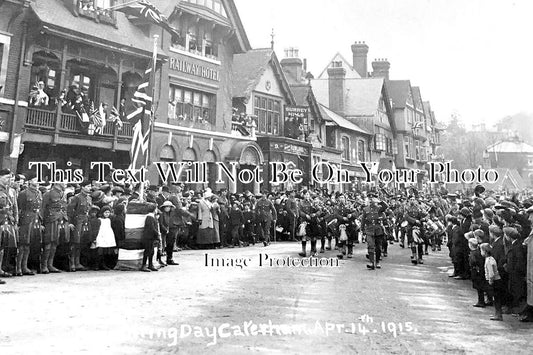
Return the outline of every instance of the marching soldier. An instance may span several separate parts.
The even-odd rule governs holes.
[[[263,243],[265,247],[270,244],[270,231],[272,222],[276,223],[277,217],[277,213],[275,208],[272,202],[267,197],[265,193],[257,195],[261,198],[256,202],[255,207],[257,218],[259,225],[259,229],[262,234],[263,238]]]
[[[44,274],[62,272],[53,266],[53,262],[58,245],[61,241],[70,242],[70,228],[66,211],[66,202],[64,196],[65,185],[62,183],[54,183],[50,191],[46,192],[43,197],[42,208],[43,219],[45,228],[43,240],[43,245],[41,259],[41,273]]]
[[[70,272],[81,271],[85,271],[88,269],[80,263],[81,248],[88,249],[90,241],[88,217],[89,211],[92,205],[91,190],[91,182],[87,180],[80,184],[81,189],[80,193],[74,196],[67,207],[68,218],[73,224],[75,228],[70,240],[69,270]]]
[[[363,209],[362,218],[362,225],[361,227],[366,235],[369,259],[371,264],[366,265],[368,269],[372,270],[381,268],[380,262],[381,254],[381,249],[385,232],[381,222],[386,218],[383,207],[378,205],[379,201],[375,193],[369,193],[368,196],[370,199],[370,205]]]
[[[338,200],[334,213],[338,226],[343,225],[346,227],[355,220],[355,214],[350,207],[346,202],[346,197],[343,195],[339,195]],[[353,234],[347,234],[347,241],[340,241],[339,246],[340,254],[336,255],[339,259],[343,259],[347,248],[347,257],[352,259],[353,255],[353,245],[355,240]],[[340,238],[340,230],[338,227],[336,231],[336,236]]]
[[[296,233],[296,228],[298,217],[299,217],[298,212],[298,204],[295,198],[295,191],[291,190],[288,194],[289,195],[286,201],[285,205],[285,209],[287,213],[289,223],[290,241],[296,241],[295,235]]]
[[[413,264],[423,264],[423,240],[422,236],[424,232],[422,220],[426,215],[416,198],[418,196],[415,189],[409,197],[409,201],[404,214],[404,219],[408,221],[407,233],[409,246],[412,252],[411,260]]]
[[[0,277],[11,277],[12,275],[2,270],[4,255],[6,248],[16,247],[15,220],[14,216],[15,212],[14,208],[16,201],[13,200],[9,185],[11,180],[11,173],[9,169],[2,169],[0,172]],[[4,280],[0,280],[0,284],[4,284]]]
[[[19,228],[19,241],[16,265],[16,276],[29,275],[36,275],[28,267],[28,260],[30,253],[30,246],[36,244],[40,245],[42,241],[42,217],[40,213],[40,209],[42,204],[42,195],[38,187],[36,175],[33,172],[28,174],[27,178],[28,182],[28,187],[19,194],[18,199],[19,217],[20,215]]]

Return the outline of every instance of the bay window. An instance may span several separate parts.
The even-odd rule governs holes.
[[[185,120],[201,122],[215,123],[215,110],[216,96],[212,94],[172,85],[171,84],[169,92],[169,103],[168,116],[170,119]]]
[[[258,122],[258,133],[278,135],[280,131],[281,101],[272,98],[268,98],[257,95],[255,95],[254,100],[254,115],[257,116]]]

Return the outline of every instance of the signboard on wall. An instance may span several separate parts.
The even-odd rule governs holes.
[[[284,107],[285,135],[286,137],[296,139],[303,133],[308,124],[309,114],[309,108],[304,106],[288,106],[288,105]]]

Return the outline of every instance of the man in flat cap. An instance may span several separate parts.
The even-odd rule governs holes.
[[[526,251],[520,239],[520,234],[515,227],[504,227],[503,230],[504,234],[510,238],[512,242],[511,246],[507,254],[507,256],[505,268],[509,276],[509,290],[512,297],[510,306],[513,308],[520,306],[522,301],[525,300],[527,295],[526,290],[526,284],[525,280],[527,273],[527,266]]]
[[[80,260],[81,256],[81,251],[83,248],[84,254],[88,255],[90,243],[88,216],[92,205],[91,190],[91,181],[85,180],[80,185],[81,191],[71,199],[67,209],[69,219],[75,227],[75,229],[70,242],[69,271],[85,271],[87,268],[82,265]]]
[[[42,197],[36,175],[34,172],[27,173],[28,187],[18,195],[19,221],[19,239],[16,266],[16,272],[17,276],[26,275],[35,275],[28,267],[28,259],[30,255],[30,246],[38,244],[40,251],[40,246],[42,239],[42,217],[40,213],[40,209],[42,204]]]

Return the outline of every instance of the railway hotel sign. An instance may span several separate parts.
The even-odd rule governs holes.
[[[220,81],[220,75],[218,70],[213,69],[206,67],[202,65],[192,63],[185,60],[174,58],[170,58],[169,65],[171,70],[173,70],[200,77],[203,78],[215,81]]]

